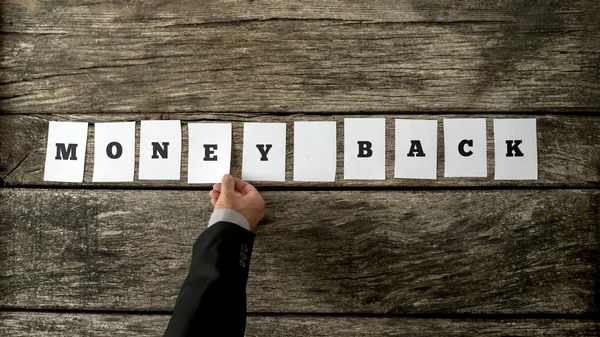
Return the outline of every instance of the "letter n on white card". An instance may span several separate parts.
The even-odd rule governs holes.
[[[63,182],[82,182],[83,180],[87,140],[88,122],[50,122],[49,124],[44,175],[44,181]]]
[[[94,163],[93,182],[126,182],[134,180],[135,160],[135,122],[110,122],[106,123],[94,123]]]
[[[437,179],[437,128],[438,124],[437,120],[427,120],[395,119],[395,178],[424,179]]]
[[[336,142],[336,122],[294,122],[294,181],[319,182],[330,182],[335,181],[337,159]]]
[[[495,164],[495,179],[500,180],[538,180],[537,136],[536,125],[536,119],[494,119]]]
[[[180,180],[181,155],[181,124],[179,120],[170,120],[164,121],[141,121],[140,140],[139,179],[144,180]]]
[[[344,179],[353,180],[385,180],[385,118],[346,118],[344,121]]]
[[[250,181],[277,181],[281,182],[285,181],[286,140],[286,123],[244,123],[243,148],[242,179]]]
[[[224,174],[230,173],[230,169],[232,140],[232,127],[231,123],[188,123],[189,144],[188,165],[188,183],[215,183],[220,182]]]
[[[487,152],[486,129],[486,119],[482,118],[475,118],[473,119],[444,119],[444,129],[445,177],[487,177]]]

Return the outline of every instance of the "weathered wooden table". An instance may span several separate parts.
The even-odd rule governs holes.
[[[596,0],[563,1],[545,0],[454,1],[448,0],[301,1],[273,0],[236,1],[144,0],[122,3],[113,1],[7,0],[1,3],[0,126],[0,336],[155,336],[162,334],[188,267],[191,245],[209,218],[208,186],[187,185],[187,121],[225,121],[234,123],[233,175],[241,172],[242,121],[288,122],[287,182],[258,184],[267,201],[267,216],[259,228],[248,287],[248,336],[542,336],[600,336],[600,117],[600,3]],[[183,176],[180,182],[91,183],[93,132],[91,127],[84,184],[43,183],[47,121],[136,121],[144,119],[179,119],[184,122]],[[488,117],[488,179],[443,179],[443,139],[440,125],[439,179],[433,181],[393,179],[393,118],[440,119],[458,117]],[[492,118],[530,115],[538,119],[539,181],[493,181]],[[342,119],[349,116],[379,116],[387,118],[387,180],[370,182],[343,181]],[[336,183],[310,184],[292,182],[293,120],[338,120],[338,172]]]

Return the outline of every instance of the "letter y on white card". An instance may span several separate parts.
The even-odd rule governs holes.
[[[286,140],[286,123],[244,123],[243,148],[242,179],[250,181],[285,181]]]

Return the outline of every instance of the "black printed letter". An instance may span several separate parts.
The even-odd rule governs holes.
[[[116,142],[112,142],[108,144],[106,150],[107,156],[112,159],[117,159],[120,157],[121,157],[123,150],[122,151],[122,146],[120,143]],[[113,153],[113,147],[117,148],[115,153]]]
[[[77,160],[76,153],[76,149],[78,145],[79,144],[70,144],[66,148],[64,143],[56,143],[57,152],[55,158],[55,159],[60,160]]]
[[[373,153],[372,149],[372,143],[368,141],[358,141],[359,150],[358,157],[361,158],[371,157]]]
[[[523,157],[524,155],[520,150],[518,147],[522,142],[522,140],[506,140],[507,150],[506,156],[509,157],[513,157],[513,151],[515,157]]]
[[[425,154],[422,148],[421,142],[418,140],[411,140],[411,146],[408,154],[406,155],[409,157],[415,157],[415,152],[417,152],[416,157],[425,157]]]
[[[159,152],[161,157],[167,159],[168,157],[168,148],[169,142],[162,142],[162,148],[161,145],[157,142],[152,142],[153,150],[153,154],[151,158],[153,159],[157,159],[159,158],[158,154]]]
[[[473,153],[471,150],[467,151],[464,150],[465,145],[467,145],[471,147],[473,146],[473,140],[462,140],[459,144],[458,149],[459,153],[463,156],[467,157],[472,155]]]
[[[204,144],[205,153],[204,160],[205,161],[217,161],[217,155],[214,155],[215,150],[217,150],[217,144]]]
[[[268,161],[267,155],[269,151],[272,147],[272,144],[265,144],[267,145],[261,144],[257,144],[256,146],[260,152],[261,154],[261,161]]]

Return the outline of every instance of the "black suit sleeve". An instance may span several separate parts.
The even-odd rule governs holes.
[[[183,284],[177,299],[174,310],[164,336],[169,337],[198,336],[244,336],[246,320],[246,287],[249,265],[255,234],[235,224],[222,221],[214,224],[204,231],[195,242],[192,253],[192,260],[189,273]]]

